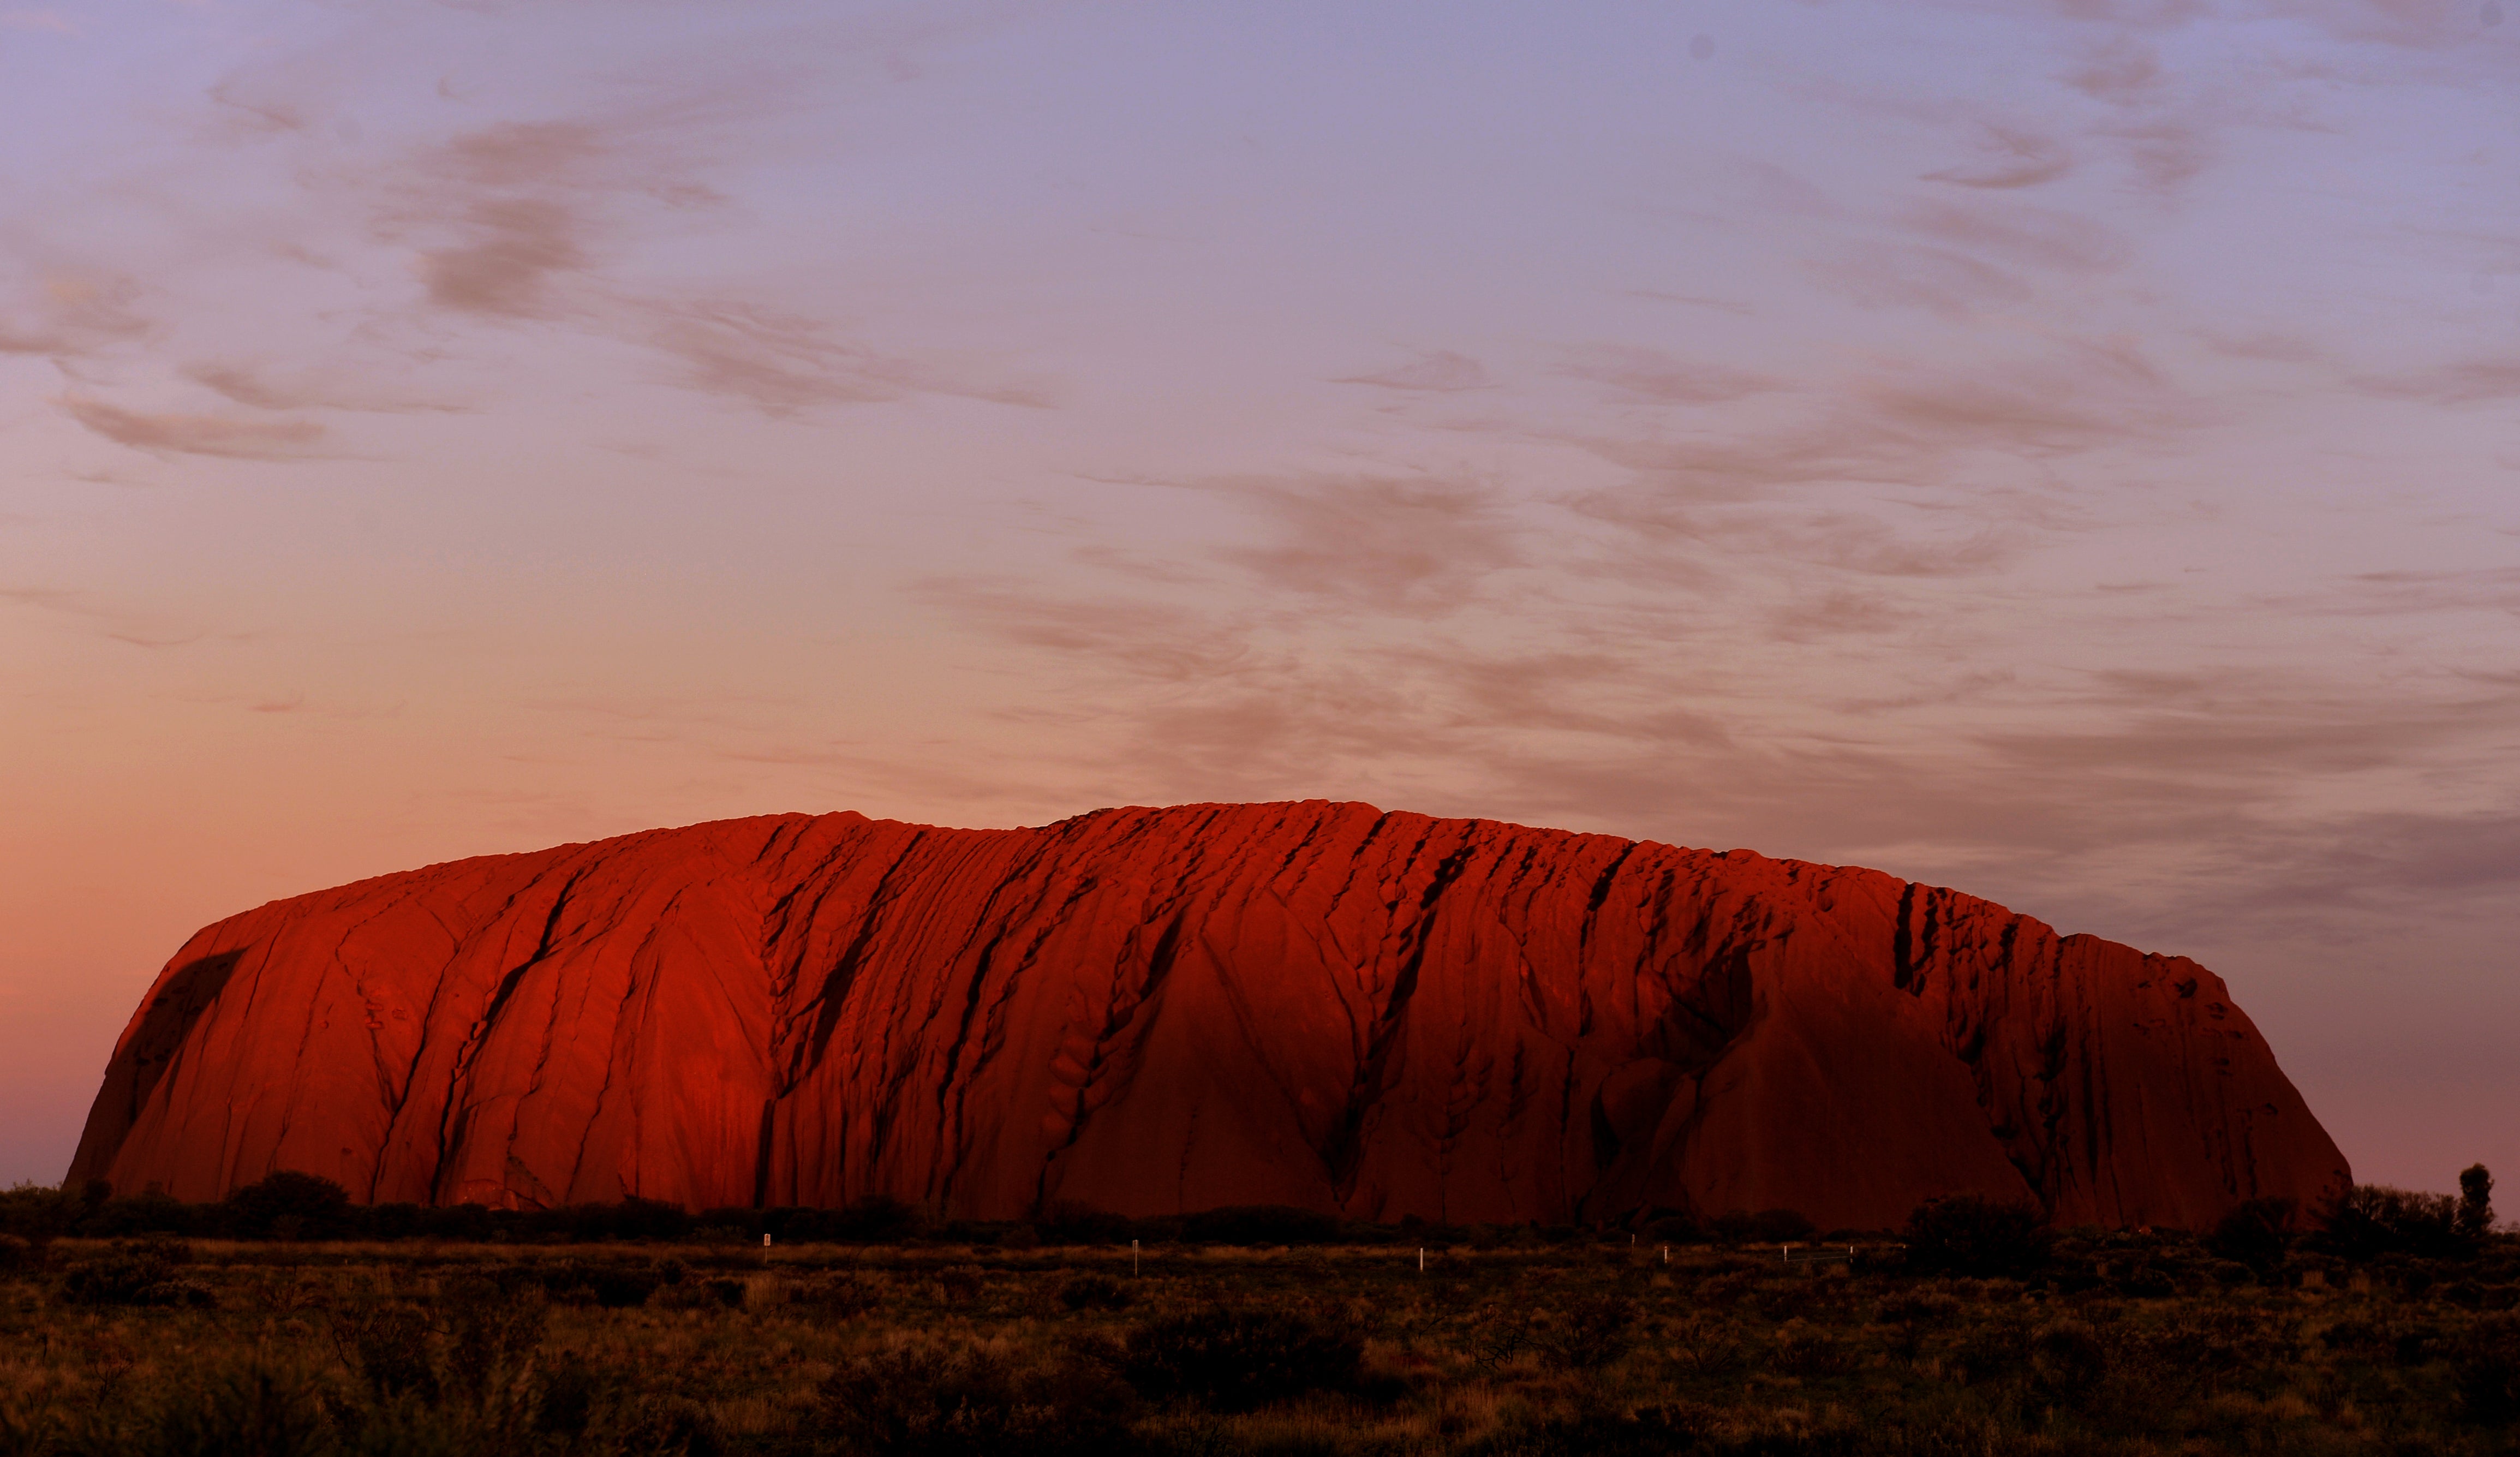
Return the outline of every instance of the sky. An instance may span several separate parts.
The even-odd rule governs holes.
[[[964,827],[1037,824],[1112,804],[1323,797],[1878,868],[2219,970],[2364,1180],[2442,1189],[2471,1161],[2520,1171],[2520,2],[2515,0],[1559,0],[1549,3],[672,3],[668,0],[0,0],[0,1183],[59,1180],[115,1037],[156,973],[194,928],[274,898],[435,861],[748,813],[843,810]]]

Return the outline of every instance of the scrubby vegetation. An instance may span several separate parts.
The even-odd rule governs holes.
[[[2490,1453],[2520,1449],[2520,1241],[2493,1232],[2490,1177],[2474,1169],[2457,1199],[2360,1188],[2329,1210],[2256,1201],[2203,1232],[2047,1230],[2026,1207],[1940,1200],[1839,1264],[1799,1263],[1741,1233],[1810,1228],[1777,1210],[1701,1224],[1671,1212],[1616,1230],[1346,1226],[1300,1210],[1234,1209],[1158,1222],[1059,1207],[1025,1225],[935,1226],[888,1202],[840,1211],[680,1211],[650,1206],[534,1215],[363,1210],[298,1175],[211,1207],[22,1188],[0,1202],[0,1454],[769,1454],[923,1457],[927,1454],[1845,1454]]]

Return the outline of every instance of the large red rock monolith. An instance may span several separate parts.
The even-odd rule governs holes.
[[[948,1216],[1012,1219],[1065,1200],[1138,1215],[1278,1203],[1370,1218],[1567,1222],[1653,1209],[1798,1209],[1827,1228],[1893,1226],[1924,1198],[1963,1191],[2040,1199],[2057,1221],[2201,1227],[2250,1196],[2325,1197],[2349,1178],[2344,1161],[2216,977],[2194,964],[2051,929],[1985,901],[1862,870],[1314,801],[1107,810],[1039,829],[968,832],[833,815],[757,817],[436,866],[272,903],[199,932],[159,977],[117,1045],[68,1176],[207,1201],[284,1167],[336,1178],[362,1201],[541,1207],[645,1197],[691,1207],[833,1205],[883,1192]]]

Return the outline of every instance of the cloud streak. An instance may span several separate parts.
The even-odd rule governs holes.
[[[328,430],[319,422],[171,413],[143,413],[76,394],[63,397],[62,407],[84,428],[112,442],[158,455],[193,455],[244,460],[284,461],[308,459],[326,443]]]

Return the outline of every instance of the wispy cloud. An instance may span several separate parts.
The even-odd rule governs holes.
[[[463,402],[390,389],[376,377],[386,372],[381,368],[294,368],[283,373],[262,365],[230,360],[197,363],[183,369],[184,376],[235,403],[265,411],[324,409],[381,413],[465,413],[482,408],[477,402]]]
[[[140,291],[134,280],[112,273],[98,278],[73,271],[58,271],[23,290],[15,305],[0,301],[0,354],[77,356],[140,339],[150,331],[150,323],[135,307]]]
[[[328,434],[320,422],[185,414],[137,412],[92,398],[69,394],[60,401],[72,418],[92,432],[116,443],[159,454],[182,454],[273,461],[304,459],[315,453]]]
[[[1423,354],[1405,364],[1377,372],[1342,377],[1332,383],[1367,385],[1389,389],[1418,392],[1451,392],[1487,387],[1492,382],[1483,364],[1471,357],[1454,350],[1439,350]]]
[[[2520,398],[2520,356],[2463,360],[2398,375],[2361,377],[2354,381],[2355,387],[2372,395],[2427,401],[2447,405],[2462,405]]]
[[[1056,391],[1048,381],[1023,378],[974,362],[884,352],[845,337],[827,320],[738,300],[680,302],[656,300],[635,304],[633,312],[647,321],[650,341],[683,364],[682,381],[695,388],[742,400],[772,416],[788,416],[815,406],[893,400],[920,393],[955,396],[1022,407],[1047,408],[1056,403]]]
[[[1506,496],[1495,486],[1470,480],[1390,476],[1229,478],[1199,482],[1199,488],[1219,494],[1254,515],[1262,524],[1259,539],[1218,547],[1214,556],[1240,569],[1271,589],[1395,613],[1447,612],[1461,607],[1487,576],[1521,560]]]
[[[2073,168],[2072,153],[2059,141],[2013,126],[1988,121],[1980,123],[1981,155],[1969,162],[1925,173],[1925,179],[1973,188],[2005,190],[2032,187],[2063,177]]]

